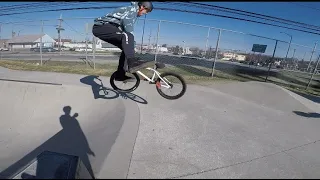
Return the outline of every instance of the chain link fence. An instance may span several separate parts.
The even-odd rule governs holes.
[[[320,89],[320,76],[317,68],[319,51],[313,46],[301,45],[287,41],[248,33],[194,24],[163,20],[140,18],[135,25],[135,54],[145,60],[160,62],[190,78],[212,80],[212,77],[234,79],[244,81],[267,81],[288,87],[304,89],[308,88],[318,93]],[[21,23],[2,24],[0,29],[12,30],[12,37],[0,36],[1,45],[1,60],[36,60],[41,66],[50,61],[67,61],[82,62],[88,68],[95,69],[102,64],[112,63],[117,64],[121,52],[119,48],[95,38],[92,32],[93,18],[61,18],[53,20],[32,21]],[[267,45],[264,52],[252,52],[253,44]]]

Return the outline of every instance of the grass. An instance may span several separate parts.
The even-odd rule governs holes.
[[[33,60],[35,61],[30,60],[26,61],[20,60],[0,60],[0,66],[11,69],[16,70],[31,71],[54,72],[68,73],[85,75],[110,76],[117,68],[117,63],[100,64],[96,63],[96,67],[94,70],[92,64],[87,64],[83,62],[67,61],[46,61],[42,66],[38,65],[39,61]],[[218,82],[241,81],[243,82],[248,81],[264,81],[265,76],[254,75],[234,73],[227,73],[219,70],[215,70],[215,76],[211,78],[211,69],[203,67],[186,65],[179,64],[174,66],[168,66],[164,69],[160,69],[159,72],[171,71],[181,75],[185,79],[188,84],[209,85]],[[284,80],[280,77],[269,77],[268,80],[276,84],[293,91],[297,91],[304,94],[320,95],[320,90],[312,87],[308,89],[308,91],[305,90],[305,86]],[[151,78],[152,72],[145,70],[141,71]],[[292,79],[298,79],[296,76]]]

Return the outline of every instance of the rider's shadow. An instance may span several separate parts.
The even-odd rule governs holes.
[[[91,75],[85,77],[80,79],[80,82],[91,86],[94,97],[94,99],[100,99],[98,98],[105,99],[114,99],[120,96],[119,95],[116,91],[115,91],[109,88],[104,87],[103,85],[99,84],[94,80],[96,80],[100,81],[102,84],[102,82],[99,78],[99,76]],[[100,93],[102,90],[103,94],[101,95]]]
[[[119,97],[120,96],[124,99],[130,99],[138,103],[144,104],[148,104],[148,102],[143,98],[137,95],[132,93],[128,93],[120,92],[114,90],[106,87],[104,86],[101,79],[99,79],[99,76],[91,75],[90,75],[80,79],[80,82],[91,86],[93,94],[95,99],[100,99],[98,98],[105,99],[114,99]],[[95,81],[96,80],[100,82],[100,84]],[[100,94],[101,90],[103,94]]]

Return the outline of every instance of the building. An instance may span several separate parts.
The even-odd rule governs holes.
[[[97,42],[96,49],[99,50],[109,51],[116,52],[122,52],[122,50],[116,46],[113,45],[104,41],[98,40]]]
[[[191,52],[189,47],[185,47],[184,49],[183,47],[183,55],[192,55],[192,50]]]
[[[42,39],[43,48],[44,47],[53,47],[56,41],[48,35],[46,34],[40,34],[38,35],[23,35],[15,37],[7,41],[7,42],[9,49],[29,49],[35,47],[40,47],[41,37]]]
[[[222,60],[228,60],[226,61],[232,60],[241,61],[245,61],[246,57],[245,55],[238,54],[231,52],[225,52],[224,54],[223,52],[223,56]]]
[[[59,46],[59,44],[62,46],[64,46],[73,42],[72,41],[71,39],[61,39],[61,43],[58,42],[60,42],[59,39],[53,39],[56,41],[55,46]]]
[[[8,48],[8,46],[7,41],[10,39],[0,39],[0,48]]]

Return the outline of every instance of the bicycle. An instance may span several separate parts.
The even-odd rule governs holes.
[[[178,99],[182,97],[185,94],[187,86],[185,81],[180,75],[173,72],[165,72],[161,74],[156,70],[165,68],[165,64],[161,63],[155,63],[154,68],[148,67],[144,69],[146,69],[150,71],[153,71],[153,75],[152,78],[147,77],[147,76],[140,71],[136,71],[135,73],[130,73],[128,74],[132,74],[135,81],[133,87],[124,89],[119,88],[115,83],[116,72],[113,73],[110,78],[110,83],[113,89],[121,92],[125,92],[127,93],[131,92],[135,90],[139,87],[140,83],[140,79],[139,75],[140,75],[146,79],[143,80],[149,81],[149,84],[155,84],[157,92],[163,97],[167,99],[172,100]],[[171,96],[165,94],[161,89],[161,87],[164,87],[168,89],[172,89],[175,84],[173,81],[169,81],[167,77],[172,76],[178,79],[178,80],[182,85],[182,89],[177,95]],[[122,83],[126,84],[128,82],[132,82],[130,81],[122,81]],[[156,74],[158,77],[155,81],[155,79]]]

